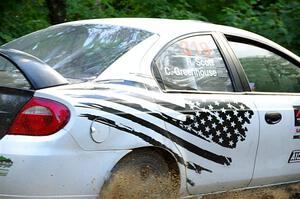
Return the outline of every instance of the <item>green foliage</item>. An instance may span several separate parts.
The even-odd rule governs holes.
[[[222,20],[220,17],[220,22],[229,25],[249,30],[256,33],[260,34],[276,42],[281,44],[289,49],[293,50],[300,55],[300,50],[298,47],[300,43],[300,36],[298,27],[300,27],[300,1],[296,0],[284,1],[285,0],[271,1],[270,0],[271,4],[266,1],[252,0],[247,2],[241,1],[229,7],[224,8],[222,13],[223,17]]]
[[[5,43],[13,39],[42,28],[49,26],[47,13],[49,12],[45,6],[44,0],[11,0],[7,1],[0,1],[0,14],[1,18],[0,23],[0,44]]]
[[[68,20],[72,21],[73,20],[96,18],[119,17],[143,17],[164,18],[187,19],[194,19],[207,20],[201,14],[197,13],[191,12],[191,5],[184,0],[173,1],[171,0],[146,0],[142,1],[138,0],[104,0],[100,1],[94,0],[67,0],[68,10],[67,9],[68,16]]]
[[[275,41],[299,54],[300,35],[299,31],[300,23],[300,0],[291,0],[287,1],[283,0],[209,0],[142,0],[66,0],[67,10],[67,21],[96,18],[119,17],[146,17],[163,18],[186,19],[194,19],[229,25],[249,30],[265,36]],[[0,17],[1,15],[0,44],[4,43],[12,39],[36,30],[49,26],[48,10],[44,0],[10,0],[8,1],[0,1]]]

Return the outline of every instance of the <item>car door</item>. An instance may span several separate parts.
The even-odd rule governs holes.
[[[153,73],[160,87],[163,91],[156,103],[160,105],[163,118],[170,137],[178,148],[185,161],[187,177],[188,192],[192,194],[213,192],[248,186],[252,176],[259,135],[259,126],[258,115],[253,102],[246,96],[234,91],[241,91],[240,83],[234,68],[229,67],[230,60],[221,49],[214,33],[206,33],[204,34],[195,34],[182,37],[170,42],[166,47],[162,49],[153,62]]]
[[[248,79],[249,85],[252,91],[248,96],[255,104],[258,111],[260,123],[260,136],[255,168],[252,181],[250,186],[254,186],[279,183],[300,180],[300,94],[300,64],[297,60],[293,59],[288,55],[266,44],[240,37],[228,36],[230,46],[241,64]]]
[[[32,97],[33,93],[30,89],[30,85],[24,76],[16,66],[9,60],[1,55],[0,56],[0,140],[8,131],[10,125],[18,112],[28,100]]]

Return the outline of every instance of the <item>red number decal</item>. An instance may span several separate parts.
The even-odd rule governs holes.
[[[200,42],[199,45],[202,51],[202,54],[207,57],[211,57],[212,53],[212,49],[210,49],[206,42]]]
[[[198,56],[203,55],[207,57],[211,57],[212,53],[212,49],[210,49],[206,42],[202,42],[190,41],[192,42],[185,41],[181,41],[180,44],[179,44],[182,49],[183,54],[187,56],[192,56],[193,54],[193,50],[191,49],[195,49],[194,50]]]
[[[192,51],[190,49],[189,43],[186,41],[181,41],[180,44],[181,49],[182,47],[183,54],[188,56],[192,56]]]

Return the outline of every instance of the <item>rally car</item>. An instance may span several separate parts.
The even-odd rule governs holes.
[[[299,181],[300,175],[300,58],[291,52],[264,37],[239,29],[204,22],[185,20],[147,19],[100,19],[71,22],[53,26],[22,37],[2,46],[0,50],[0,198],[172,198]]]

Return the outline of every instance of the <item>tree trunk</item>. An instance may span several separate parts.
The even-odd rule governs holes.
[[[56,24],[65,22],[66,20],[66,4],[65,0],[46,0],[46,2],[49,12],[50,23],[52,24]]]

